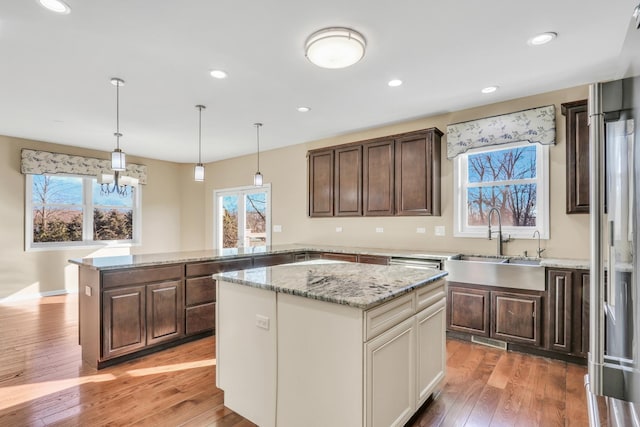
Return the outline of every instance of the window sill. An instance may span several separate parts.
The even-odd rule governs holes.
[[[81,242],[59,245],[43,245],[29,246],[25,248],[25,252],[35,252],[58,251],[94,250],[109,248],[125,248],[141,246],[141,242],[111,242],[107,243],[89,242],[85,243]]]

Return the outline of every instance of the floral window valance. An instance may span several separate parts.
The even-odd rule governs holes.
[[[27,149],[23,149],[21,155],[21,172],[24,174],[57,174],[62,173],[67,174],[96,176],[101,173],[108,174],[113,173],[110,160],[68,155],[59,153],[54,153]],[[134,178],[138,179],[140,184],[146,184],[147,180],[147,167],[144,165],[133,164],[129,163],[122,174]]]
[[[555,105],[551,105],[522,111],[454,124],[447,125],[447,157],[451,159],[470,149],[475,148],[521,141],[551,145],[555,144]]]

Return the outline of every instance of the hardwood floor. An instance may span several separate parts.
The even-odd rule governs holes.
[[[77,335],[77,296],[46,297],[35,301],[0,305],[0,426],[84,426],[117,425],[246,427],[254,425],[223,406],[223,393],[215,387],[215,337],[206,338],[122,364],[96,371],[82,364]],[[461,341],[449,340],[447,344],[447,377],[440,395],[420,411],[407,426],[588,426],[583,384],[584,367],[539,357],[507,352]]]

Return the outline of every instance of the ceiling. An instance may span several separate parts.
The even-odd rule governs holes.
[[[202,161],[208,162],[256,152],[255,122],[263,122],[260,137],[262,151],[385,125],[539,93],[640,73],[638,37],[631,14],[638,0],[541,0],[534,2],[500,0],[421,1],[417,0],[343,0],[303,1],[191,0],[183,2],[162,0],[67,0],[72,13],[60,16],[43,8],[34,0],[4,0],[0,17],[0,134],[109,151],[115,147],[115,87],[109,83],[110,77],[120,77],[127,82],[120,90],[120,146],[127,154],[186,163],[198,161],[198,104],[207,105],[202,115]],[[304,57],[304,40],[314,31],[329,26],[347,26],[364,34],[368,45],[364,59],[350,68],[335,70],[317,68]],[[527,38],[544,31],[558,32],[557,40],[536,48],[527,44]],[[208,74],[213,69],[224,69],[230,77],[219,81]],[[498,84],[499,91],[482,95],[481,88]],[[394,77],[405,82],[395,89],[386,85]],[[298,113],[298,106],[310,106],[311,112]]]

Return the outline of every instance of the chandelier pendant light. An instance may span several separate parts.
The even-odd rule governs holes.
[[[263,177],[260,171],[260,151],[259,132],[260,128],[262,125],[262,123],[254,123],[255,128],[256,126],[257,146],[257,171],[254,176],[254,186],[262,186],[263,184]]]
[[[202,110],[207,108],[203,105],[197,105],[195,106],[199,111],[199,117],[198,140],[198,162],[195,167],[194,172],[194,177],[195,181],[204,181],[205,170],[201,160],[201,126]]]
[[[119,142],[120,137],[122,137],[122,133],[120,133],[119,126],[119,88],[125,84],[124,80],[115,77],[111,79],[111,83],[116,86],[116,131],[113,136],[116,136],[116,147],[111,156],[112,166],[112,170],[117,171],[126,171],[126,156],[124,152],[120,149]]]
[[[352,29],[340,27],[332,27],[319,30],[307,38],[305,45],[305,56],[314,64],[323,68],[336,69],[348,67],[355,64],[362,59],[365,53],[366,45],[366,40],[362,34]]]

